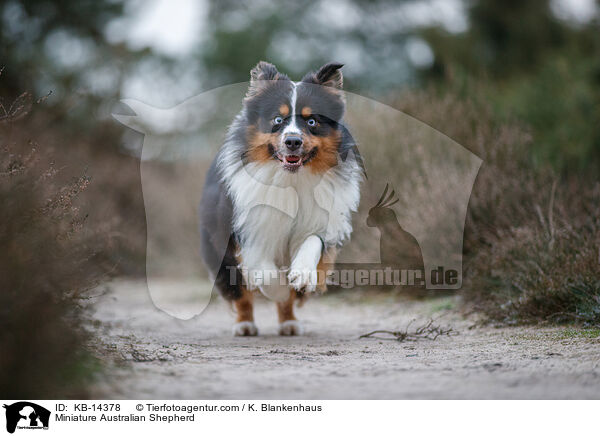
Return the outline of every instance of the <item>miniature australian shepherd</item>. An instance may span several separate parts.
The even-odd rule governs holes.
[[[331,63],[295,82],[267,62],[260,62],[250,71],[251,81],[241,111],[230,126],[224,143],[208,172],[200,206],[200,223],[202,256],[215,284],[225,299],[232,301],[237,313],[233,334],[237,336],[253,336],[258,334],[253,315],[253,292],[257,290],[276,302],[279,320],[279,335],[302,335],[303,327],[295,317],[293,307],[307,293],[326,290],[325,276],[322,266],[334,263],[336,251],[349,237],[352,230],[351,214],[357,210],[360,197],[360,183],[363,176],[362,163],[352,136],[343,124],[345,105],[341,64]]]

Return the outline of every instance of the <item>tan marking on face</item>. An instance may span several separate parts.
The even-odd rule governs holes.
[[[301,111],[301,115],[305,118],[307,118],[311,116],[312,114],[312,110],[310,107],[306,106],[304,107],[303,107]]]
[[[279,110],[280,114],[284,117],[286,117],[289,115],[290,111],[290,109],[288,105],[286,104],[282,104],[279,108]]]
[[[318,173],[322,174],[338,164],[338,149],[341,139],[341,133],[338,131],[334,131],[331,135],[323,137],[316,136],[311,138],[309,142],[306,146],[306,150],[311,150],[316,146],[319,148],[315,157],[309,161],[306,165],[313,173]]]
[[[272,156],[269,151],[269,144],[271,144],[275,147],[277,143],[277,135],[272,133],[265,133],[257,131],[255,127],[250,127],[247,134],[248,140],[248,147],[247,158],[252,162],[266,162],[272,159]]]

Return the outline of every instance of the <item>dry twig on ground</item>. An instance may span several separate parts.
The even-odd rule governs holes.
[[[393,331],[387,330],[377,330],[361,335],[358,339],[367,338],[372,338],[390,340],[395,340],[400,342],[407,341],[415,341],[419,339],[427,339],[434,340],[441,336],[451,336],[459,334],[450,327],[445,327],[434,324],[434,320],[430,318],[429,322],[417,328],[413,331],[409,333],[409,327],[415,321],[413,320],[408,324],[404,330]],[[382,334],[388,336],[377,336]]]

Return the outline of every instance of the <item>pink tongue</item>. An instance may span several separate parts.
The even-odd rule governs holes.
[[[299,161],[299,157],[295,156],[289,156],[285,158],[288,163],[297,163]]]

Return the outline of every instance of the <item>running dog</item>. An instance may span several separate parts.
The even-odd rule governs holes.
[[[258,334],[253,315],[253,291],[258,290],[276,302],[281,335],[302,335],[304,329],[294,316],[293,302],[308,293],[325,290],[325,279],[321,265],[334,263],[336,251],[349,237],[352,230],[351,215],[358,208],[363,168],[354,140],[343,124],[345,105],[341,64],[330,63],[294,82],[270,63],[260,62],[250,71],[250,84],[240,112],[230,126],[224,143],[207,175],[200,207],[200,223],[202,256],[221,294],[235,306],[238,318],[232,332],[237,336],[253,336]]]

